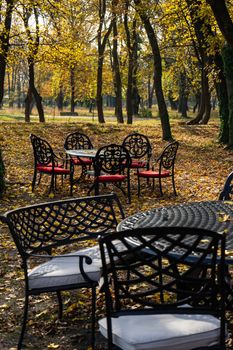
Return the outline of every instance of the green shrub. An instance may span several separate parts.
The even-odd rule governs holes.
[[[2,197],[4,192],[5,186],[5,169],[2,156],[2,152],[0,148],[0,198]]]
[[[152,113],[151,109],[145,108],[141,108],[140,111],[140,117],[145,118],[152,118]]]

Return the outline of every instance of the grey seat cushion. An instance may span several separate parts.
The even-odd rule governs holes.
[[[214,317],[209,315],[193,315],[171,314],[167,314],[165,315],[144,315],[122,316],[116,318],[112,318],[113,343],[124,350],[189,350],[197,347],[214,345],[219,342],[220,332],[220,321]],[[107,338],[107,331],[106,318],[104,318],[99,321],[100,332]]]
[[[99,282],[102,274],[102,264],[100,252],[99,245],[96,245],[91,247],[80,250],[69,254],[63,255],[59,257],[55,257],[45,263],[38,266],[31,270],[28,274],[29,288],[30,290],[44,288],[48,287],[51,288],[59,286],[67,286],[77,284],[81,284],[85,282],[85,280],[79,269],[79,254],[89,256],[92,260],[92,264],[86,264],[84,261],[84,270],[87,275],[91,280],[95,282]],[[116,242],[116,244],[121,245],[121,242]],[[125,249],[124,245],[121,249]]]
[[[92,263],[89,265],[84,262],[84,270],[90,279],[96,282],[98,282],[101,276],[101,270],[102,265],[100,257],[99,246],[95,244],[95,246],[57,257],[55,257],[45,263],[38,266],[33,269],[28,273],[29,285],[29,290],[35,289],[49,287],[65,286],[77,284],[81,284],[85,282],[85,280],[80,271],[79,264],[79,258],[78,254],[86,255],[92,258]]]

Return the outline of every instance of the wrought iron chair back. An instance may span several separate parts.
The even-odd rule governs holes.
[[[155,161],[151,169],[143,170],[142,171],[138,169],[137,168],[138,186],[138,197],[140,194],[140,178],[146,178],[149,183],[149,178],[153,179],[153,189],[154,189],[155,182],[155,178],[159,180],[159,184],[160,194],[163,195],[162,186],[162,179],[170,177],[172,178],[172,183],[175,196],[176,194],[177,196],[175,185],[174,171],[175,167],[175,163],[177,152],[179,145],[178,141],[174,141],[174,142],[169,143],[164,149],[157,159]]]
[[[64,148],[69,150],[74,149],[92,149],[93,147],[92,143],[89,137],[85,134],[79,132],[75,132],[70,134],[66,137],[66,139],[64,144]]]
[[[169,169],[174,169],[175,160],[179,144],[178,141],[175,141],[167,145],[158,159],[159,162],[160,160],[160,168]]]
[[[152,153],[152,148],[149,140],[148,137],[142,134],[138,133],[133,133],[128,135],[127,135],[122,144],[129,152],[132,159],[141,159],[146,156],[146,165],[147,169],[149,167],[149,163]]]
[[[116,194],[112,194],[92,197],[87,197],[62,200],[33,205],[9,211],[0,217],[3,222],[7,223],[8,227],[22,259],[25,278],[25,301],[24,316],[21,333],[18,345],[19,350],[21,347],[26,327],[28,308],[28,299],[30,295],[35,295],[46,292],[57,292],[59,307],[59,318],[62,318],[62,301],[60,291],[87,287],[92,289],[92,346],[94,346],[95,336],[95,308],[96,288],[99,281],[95,279],[101,274],[101,262],[98,246],[93,246],[83,249],[83,242],[95,239],[100,235],[115,229],[118,223],[117,217],[124,218],[124,213],[119,200]],[[93,264],[92,270],[96,277],[92,279],[85,270],[85,266],[90,266]],[[72,251],[78,248],[78,250],[69,255],[67,250],[68,246],[73,247]],[[66,254],[61,254],[62,245],[65,249]],[[94,259],[99,259],[100,263],[94,263]],[[52,274],[49,278],[49,282],[47,276],[52,270]],[[41,264],[41,259],[47,263]],[[31,263],[34,268],[30,271]],[[66,268],[69,274],[66,274]]]
[[[50,145],[47,141],[35,135],[31,134],[30,137],[33,148],[34,155],[35,165],[44,165],[53,164],[55,167],[56,161],[56,157],[51,146]]]
[[[103,264],[103,273],[105,285],[107,322],[99,321],[102,328],[107,324],[107,335],[110,349],[112,345],[114,328],[112,322],[118,317],[126,316],[164,314],[182,314],[195,315],[199,314],[213,315],[221,319],[221,336],[219,341],[224,349],[225,339],[225,311],[224,288],[225,236],[206,230],[181,227],[155,227],[153,228],[141,228],[114,233],[99,239],[100,248]],[[195,271],[202,270],[205,265],[205,273],[196,275]],[[117,248],[116,240],[122,242]],[[112,281],[111,288],[108,282]]]
[[[94,166],[96,173],[97,177],[102,172],[110,174],[122,174],[125,169],[129,169],[131,163],[131,159],[128,150],[124,147],[120,145],[114,144],[109,144],[111,145],[104,146],[99,149],[94,160]]]
[[[223,189],[220,194],[219,196],[219,200],[230,200],[232,195],[233,195],[233,182],[232,184],[233,176],[233,172],[231,172],[228,176],[225,182]]]
[[[127,194],[129,202],[131,202],[130,187],[130,172],[131,158],[129,153],[127,149],[121,145],[113,144],[101,147],[97,152],[96,156],[94,159],[94,165],[95,175],[94,184],[90,191],[91,191],[94,186],[95,190],[95,194],[98,195],[99,193],[99,183],[113,183],[126,195],[125,191],[121,185],[122,182],[126,180],[127,182]]]
[[[64,168],[65,160],[57,156],[54,152],[50,144],[45,140],[31,133],[30,138],[33,147],[34,161],[34,173],[32,183],[32,190],[34,190],[38,172],[40,176],[37,184],[39,184],[41,179],[41,174],[46,174],[51,176],[51,182],[49,192],[54,191],[56,186],[56,176],[61,174],[63,182],[63,176],[69,175],[70,179],[70,193],[72,196],[73,184],[73,163],[71,162],[69,170]]]

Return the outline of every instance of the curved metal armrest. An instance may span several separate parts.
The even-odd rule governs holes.
[[[89,277],[85,271],[83,265],[85,263],[89,265],[93,264],[92,263],[92,259],[90,256],[82,254],[78,254],[72,255],[74,254],[55,255],[48,255],[32,254],[28,254],[28,257],[37,258],[52,259],[56,258],[57,259],[66,257],[73,258],[79,258],[79,268],[82,275],[85,281],[92,283],[96,282],[89,278]]]

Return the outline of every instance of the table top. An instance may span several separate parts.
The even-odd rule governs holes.
[[[226,233],[226,258],[228,263],[233,263],[233,201],[204,201],[202,202],[194,202],[181,204],[165,207],[154,208],[145,212],[139,212],[131,216],[126,218],[117,226],[117,230],[120,231],[128,229],[132,229],[142,227],[165,226],[175,226],[194,227],[206,229],[221,233]]]
[[[94,158],[96,156],[97,150],[98,149],[79,149],[77,150],[65,150],[68,155],[73,156],[81,157]]]

